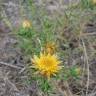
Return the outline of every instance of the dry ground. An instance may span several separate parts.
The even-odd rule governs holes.
[[[0,18],[0,96],[48,96],[42,93],[38,88],[35,81],[30,86],[25,84],[24,85],[23,79],[24,81],[27,77],[25,70],[25,65],[29,62],[27,58],[22,52],[22,51],[17,45],[19,41],[15,38],[17,37],[10,33],[12,33],[13,28],[18,28],[18,27],[22,20],[22,17],[20,17],[21,13],[19,11],[19,7],[21,7],[19,4],[19,0],[1,0],[0,3],[0,9],[2,13],[0,13],[5,19]],[[86,96],[96,96],[96,16],[94,19],[85,24],[83,29],[82,29],[84,33],[83,35],[82,33],[80,38],[73,38],[75,37],[71,31],[69,27],[64,28],[64,29],[59,35],[58,40],[60,44],[60,50],[62,50],[62,52],[67,49],[63,46],[63,44],[64,42],[62,38],[67,38],[67,41],[68,39],[70,49],[68,53],[69,54],[65,62],[65,64],[69,64],[69,66],[76,64],[80,65],[81,67],[86,69],[86,75],[85,73],[82,80],[82,78],[78,81],[76,81],[72,80],[67,82],[67,84],[63,81],[59,81],[56,91],[52,96],[85,96],[86,90],[86,86],[88,86],[88,95]],[[66,8],[66,4],[63,9],[63,4],[60,3],[59,0],[54,0],[54,2],[50,2],[46,0],[46,2],[44,6],[46,5],[47,10],[52,14],[54,14],[54,11],[60,12]],[[10,27],[8,26],[10,26],[9,22],[5,23],[6,19],[9,19],[11,22],[12,26]],[[79,51],[81,52],[76,51],[76,48],[82,48],[83,50],[83,52]],[[38,0],[36,0],[35,4],[36,2],[40,7],[41,2],[38,3]],[[69,94],[65,95],[63,95],[67,92]],[[65,3],[67,4],[68,2]],[[70,94],[72,95],[67,95]],[[39,0],[41,1],[43,0]],[[89,75],[89,79],[88,77]]]

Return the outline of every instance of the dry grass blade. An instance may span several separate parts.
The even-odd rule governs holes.
[[[86,61],[87,67],[87,81],[86,88],[87,86],[86,92],[86,96],[88,96],[88,92],[89,84],[89,65],[87,52],[84,40],[82,38],[83,49],[84,47],[84,53]]]
[[[11,89],[13,89],[18,92],[19,92],[19,91],[15,85],[15,84],[12,83],[8,78],[4,78],[5,84],[11,87]],[[7,89],[6,91],[8,91]]]
[[[93,33],[87,33],[81,35],[87,36],[91,36],[96,35],[96,32],[91,32]]]

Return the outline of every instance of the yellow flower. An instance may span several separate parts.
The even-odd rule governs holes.
[[[46,54],[42,54],[41,52],[40,57],[34,56],[34,58],[32,60],[34,64],[36,69],[43,75],[47,77],[49,79],[50,79],[51,75],[56,75],[56,74],[61,68],[61,66],[59,66],[61,62],[61,61],[58,60],[56,55]]]
[[[31,26],[31,22],[27,20],[24,20],[22,25],[24,29],[25,28],[30,28]]]
[[[55,43],[48,42],[45,46],[45,51],[44,49],[45,53],[48,53],[53,54],[55,52],[56,48],[56,47]]]
[[[93,3],[96,4],[96,0],[93,0]]]

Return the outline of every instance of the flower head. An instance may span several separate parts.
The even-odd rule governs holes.
[[[79,67],[75,69],[76,74],[79,75],[83,72],[82,71],[80,67]]]
[[[56,47],[55,43],[48,42],[45,46],[45,51],[44,49],[45,53],[48,53],[53,54],[55,52],[56,48]]]
[[[46,54],[40,54],[40,57],[34,56],[34,58],[32,60],[35,65],[35,68],[40,71],[40,73],[48,78],[50,78],[51,75],[55,75],[61,68],[61,66],[59,66],[61,62],[61,61],[58,60],[56,55]]]
[[[25,28],[30,28],[31,26],[31,22],[27,20],[24,20],[22,25],[24,29]]]
[[[96,4],[96,0],[93,0],[93,3]]]

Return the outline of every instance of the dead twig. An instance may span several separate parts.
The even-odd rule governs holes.
[[[15,65],[14,65],[7,63],[0,61],[0,64],[6,66],[17,69],[21,70],[22,68]]]

